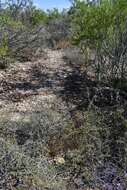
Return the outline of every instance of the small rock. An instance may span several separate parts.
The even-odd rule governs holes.
[[[62,157],[57,157],[53,160],[57,163],[55,164],[65,164],[65,159]]]

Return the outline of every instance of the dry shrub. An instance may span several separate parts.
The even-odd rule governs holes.
[[[15,112],[14,106],[5,109],[3,112],[1,110],[0,127],[0,145],[1,149],[0,156],[0,175],[1,179],[5,178],[7,180],[0,183],[3,189],[6,184],[6,190],[10,189],[10,185],[15,186],[24,190],[37,189],[43,190],[47,188],[47,189],[52,190],[66,190],[66,179],[64,179],[64,169],[62,172],[59,167],[53,161],[53,159],[48,157],[48,153],[49,151],[47,146],[49,139],[62,136],[64,129],[67,125],[69,121],[66,110],[57,102],[53,101],[53,103],[49,106],[48,101],[52,101],[46,99],[44,103],[41,98],[40,104],[35,104],[35,99],[34,101],[30,100],[31,106],[30,111],[22,112]],[[15,184],[14,183],[9,179],[14,178]]]
[[[63,49],[70,48],[72,46],[70,41],[68,40],[62,40],[58,42],[54,48],[55,49]]]
[[[63,189],[65,189],[65,185],[66,183],[60,178],[58,179],[57,175],[57,171],[54,165],[46,157],[34,158],[34,159],[28,156],[22,149],[8,141],[5,142],[5,140],[1,138],[0,141],[1,152],[0,155],[0,188],[8,190],[17,189],[29,190],[35,188],[39,188],[40,190],[49,189],[58,190],[63,187]]]
[[[73,69],[77,68],[79,68],[83,69],[81,68],[85,69],[84,68],[85,63],[84,65],[85,60],[84,57],[81,53],[79,49],[74,47],[67,47],[69,48],[65,48],[64,51],[64,55],[63,59],[67,62],[68,65],[69,63],[69,67],[70,65]]]
[[[101,111],[95,109],[84,112],[84,126],[77,128],[74,127],[74,125],[69,125],[65,130],[60,140],[57,139],[52,141],[53,144],[51,148],[58,147],[57,154],[63,151],[65,158],[65,171],[70,173],[69,174],[70,179],[68,184],[74,184],[74,187],[81,188],[94,188],[103,189],[111,187],[116,189],[117,183],[123,189],[126,185],[126,180],[125,176],[126,166],[126,123],[123,117],[120,112],[105,111],[101,113]]]
[[[31,59],[35,59],[39,57],[37,56],[44,56],[44,49],[49,46],[49,44],[50,34],[49,34],[44,26],[40,26],[30,30],[25,28],[21,30],[14,32],[16,31],[9,31],[9,48],[11,51],[11,56],[20,61],[30,61]]]

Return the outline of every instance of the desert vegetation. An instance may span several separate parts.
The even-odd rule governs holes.
[[[127,4],[126,0],[115,0],[87,1],[71,0],[71,8],[60,11],[56,9],[44,11],[36,7],[31,0],[8,0],[5,2],[0,2],[0,189],[3,190],[109,190],[127,190],[127,60]]]

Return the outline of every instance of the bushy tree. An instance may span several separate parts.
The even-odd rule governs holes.
[[[58,19],[62,17],[62,13],[60,12],[59,11],[57,8],[55,8],[51,10],[47,10],[48,18],[49,22],[53,20],[54,20]]]
[[[31,21],[31,24],[35,26],[41,24],[46,24],[48,19],[48,18],[47,14],[43,11],[38,9],[34,9],[32,13],[30,21]]]
[[[22,11],[24,11],[26,8],[34,6],[33,5],[33,4],[32,0],[7,0],[6,2],[6,6],[8,11],[13,18],[13,19],[18,20],[20,15]]]
[[[86,63],[88,64],[92,52],[94,54],[93,58],[94,66],[94,70],[98,80],[103,80],[122,79],[126,78],[126,63],[127,47],[126,43],[127,35],[127,26],[126,28],[127,22],[127,0],[119,0],[115,1],[109,0],[104,0],[97,4],[91,5],[85,2],[75,1],[75,9],[73,17],[74,28],[73,39],[75,44],[80,46],[82,51],[86,56],[87,60]]]

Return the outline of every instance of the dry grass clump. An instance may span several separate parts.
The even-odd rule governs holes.
[[[22,149],[15,145],[8,142],[1,138],[0,141],[1,152],[0,155],[0,187],[3,189],[24,189],[24,190],[33,188],[34,189],[38,188],[39,189],[46,189],[46,188],[55,190],[61,188],[61,186],[64,187],[64,183],[62,179],[57,177],[57,171],[55,167],[52,162],[45,157],[40,155],[40,157],[36,158],[32,158],[25,153]]]
[[[48,142],[51,137],[55,137],[59,138],[63,133],[64,130],[68,123],[68,118],[61,105],[61,110],[58,110],[60,106],[55,104],[47,107],[46,109],[46,102],[43,106],[43,102],[38,105],[34,105],[31,108],[31,112],[14,112],[14,107],[3,110],[3,113],[1,110],[0,129],[0,145],[1,149],[0,156],[0,180],[1,188],[8,190],[13,188],[26,190],[37,189],[42,190],[46,189],[57,190],[66,190],[66,180],[64,176],[64,171],[61,170],[61,165],[65,164],[58,161],[57,164],[53,158],[49,156]],[[58,155],[58,159],[60,160]],[[54,148],[55,150],[55,143]]]
[[[55,49],[57,50],[62,49],[70,48],[72,46],[70,41],[65,39],[66,40],[62,40],[58,42],[54,48]]]
[[[51,35],[52,48],[56,48],[58,43],[65,42],[66,40],[66,45],[68,40],[69,42],[70,38],[70,34],[71,36],[70,29],[70,24],[68,18],[62,18],[60,19],[51,20],[48,24],[47,31],[48,29],[48,31]],[[62,43],[61,46],[62,48]]]
[[[84,56],[83,56],[78,48],[72,47],[70,49],[69,45],[68,47],[64,49],[64,55],[63,59],[65,60],[68,65],[74,69],[75,68],[80,68],[81,70],[83,69],[84,71],[85,67],[85,60]]]

